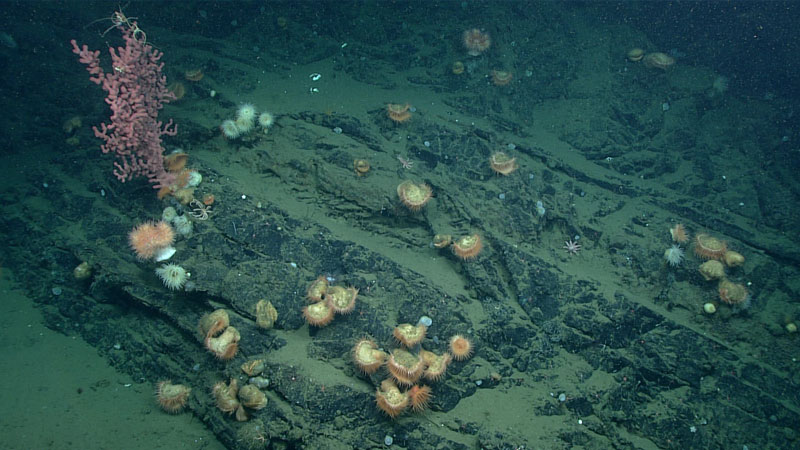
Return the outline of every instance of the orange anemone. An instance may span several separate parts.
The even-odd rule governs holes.
[[[186,165],[188,161],[188,154],[179,151],[170,154],[164,157],[163,164],[168,171],[172,173],[178,173],[182,171]]]
[[[380,388],[376,392],[376,402],[378,407],[391,418],[394,418],[401,414],[409,405],[409,397],[407,393],[400,392],[399,388],[389,379],[382,381]]]
[[[696,234],[694,249],[695,253],[700,257],[706,259],[714,259],[718,260],[723,257],[727,249],[727,244],[723,241],[717,238],[704,233]]]
[[[371,374],[376,372],[383,364],[386,357],[386,353],[377,349],[377,346],[374,341],[365,338],[357,342],[353,349],[353,357],[354,361],[360,370],[366,374]]]
[[[411,117],[411,113],[410,111],[411,105],[407,103],[403,104],[396,104],[389,103],[387,106],[387,113],[389,118],[393,121],[397,123],[402,123],[408,121]]]
[[[387,367],[391,375],[396,379],[399,384],[410,386],[414,384],[421,376],[425,368],[424,362],[420,357],[409,352],[403,349],[394,349],[391,353],[387,361]]]
[[[645,67],[650,68],[655,68],[660,69],[665,71],[672,67],[676,62],[674,58],[664,53],[658,52],[654,52],[645,55],[642,60]]]
[[[157,400],[164,411],[171,413],[177,413],[183,410],[188,400],[191,388],[180,384],[172,384],[170,380],[159,382],[157,386]]]
[[[355,287],[344,288],[340,286],[333,286],[328,289],[323,296],[323,299],[334,312],[340,314],[347,314],[353,311],[358,293],[358,289],[354,288]]]
[[[452,247],[453,253],[462,259],[467,260],[475,258],[480,252],[482,248],[482,242],[480,237],[477,233],[472,235],[464,236],[453,242]]]
[[[412,410],[416,412],[420,412],[426,409],[431,398],[432,397],[431,388],[427,386],[420,386],[416,385],[407,391],[408,398],[409,398]]]
[[[204,73],[202,68],[196,68],[198,69],[189,70],[184,73],[184,76],[186,80],[196,82],[202,80],[204,76]]]
[[[186,93],[186,89],[183,83],[178,81],[172,83],[167,86],[167,90],[171,92],[174,96],[174,101],[178,101],[182,99]]]
[[[448,353],[444,353],[443,355],[436,355],[435,353],[425,350],[421,350],[420,355],[427,366],[424,372],[424,377],[428,380],[434,382],[440,380],[444,375],[448,366],[452,360],[452,356]]]
[[[205,340],[205,347],[220,360],[230,360],[235,356],[238,350],[238,343],[241,339],[241,335],[236,328],[229,326],[219,336],[215,337],[208,335]]]
[[[450,350],[453,356],[453,358],[459,361],[467,359],[472,355],[473,349],[472,343],[465,337],[461,335],[454,335],[449,342]]]
[[[685,243],[689,240],[688,235],[684,225],[679,223],[674,226],[675,227],[670,228],[670,233],[673,241],[679,243]]]
[[[432,190],[430,186],[424,183],[416,184],[411,181],[403,181],[397,188],[397,193],[402,203],[412,211],[419,211],[432,197]]]
[[[315,280],[311,283],[307,291],[307,297],[310,301],[315,302],[321,301],[324,295],[328,288],[329,282],[325,276],[320,276]]]
[[[407,323],[398,325],[392,333],[396,340],[406,347],[413,347],[420,343],[425,337],[427,328],[424,324],[419,324],[415,326]]]
[[[746,288],[743,284],[734,283],[728,280],[724,279],[719,283],[718,287],[720,299],[724,302],[730,305],[738,305],[745,304],[748,299],[748,293]]]
[[[313,303],[303,308],[303,314],[306,321],[310,326],[322,327],[327,325],[334,319],[334,310],[324,300],[316,303]]]
[[[496,86],[505,86],[509,84],[513,79],[513,75],[511,72],[499,70],[492,70],[491,75],[492,83]]]
[[[370,169],[370,165],[368,161],[364,159],[354,159],[354,168],[355,172],[359,177],[364,176],[368,173]]]
[[[449,246],[452,242],[452,236],[448,234],[436,234],[433,240],[433,244],[435,248],[443,248]]]
[[[507,176],[513,172],[518,168],[515,157],[511,157],[503,152],[496,152],[490,156],[490,165],[493,171],[498,174]]]

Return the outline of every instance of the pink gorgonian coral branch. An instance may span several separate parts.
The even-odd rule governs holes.
[[[162,73],[163,64],[160,60],[163,54],[144,42],[143,36],[135,34],[136,22],[123,22],[116,26],[121,32],[126,46],[115,48],[109,47],[113,69],[107,73],[100,64],[100,51],[89,51],[87,44],[79,48],[75,40],[71,40],[73,51],[86,66],[91,81],[101,86],[107,93],[106,100],[112,111],[110,122],[93,128],[96,136],[106,141],[100,148],[105,153],[114,153],[116,157],[113,173],[122,182],[144,175],[157,189],[175,182],[175,176],[167,171],[164,166],[162,135],[173,136],[177,133],[177,127],[170,121],[165,124],[158,120],[158,113],[164,104],[175,98],[166,86],[166,77]]]

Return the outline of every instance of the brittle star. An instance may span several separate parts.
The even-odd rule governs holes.
[[[400,156],[397,156],[397,158],[400,162],[401,163],[403,168],[406,169],[411,169],[415,163]]]

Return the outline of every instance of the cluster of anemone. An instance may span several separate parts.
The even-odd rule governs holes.
[[[421,382],[434,383],[443,378],[449,364],[454,360],[460,361],[470,358],[473,349],[471,342],[463,336],[457,334],[451,338],[449,344],[449,351],[439,354],[426,350],[422,346],[428,327],[421,322],[416,325],[407,323],[396,326],[393,334],[400,347],[393,349],[388,353],[380,349],[372,339],[366,338],[359,340],[353,348],[352,355],[355,364],[363,374],[374,374],[384,366],[389,377],[382,381],[375,394],[375,399],[377,407],[390,417],[395,418],[407,410],[418,412],[426,410],[433,394],[432,388]]]
[[[200,320],[198,327],[201,333],[204,337],[204,346],[219,359],[224,360],[230,360],[235,356],[238,350],[238,344],[241,339],[241,335],[237,329],[230,325],[230,321],[228,313],[223,309],[219,309],[203,316]]]
[[[274,114],[264,111],[259,114],[254,105],[246,103],[237,108],[235,119],[228,119],[222,122],[220,128],[224,136],[229,139],[237,139],[252,132],[258,125],[266,134],[274,124],[275,120]]]
[[[203,177],[197,170],[187,167],[189,155],[180,149],[177,149],[172,152],[163,158],[163,165],[169,175],[167,180],[163,181],[157,193],[157,198],[162,199],[168,196],[172,196],[182,204],[186,205],[194,199],[194,192],[197,187],[202,181]]]
[[[387,116],[395,123],[403,123],[411,119],[411,106],[409,103],[401,104],[397,104],[389,103],[386,108]]]
[[[303,314],[304,318],[309,325],[319,327],[325,326],[332,322],[336,314],[348,314],[354,310],[359,290],[353,287],[331,286],[326,276],[321,276],[313,281],[307,290],[307,299],[313,303],[303,307]]]
[[[483,248],[482,240],[479,234],[466,235],[455,239],[449,234],[435,234],[432,244],[435,248],[443,248],[450,247],[454,255],[463,260],[466,261],[476,258]]]
[[[173,245],[175,238],[175,232],[168,220],[146,222],[138,225],[128,234],[129,244],[139,260],[152,260],[158,262],[168,260],[177,252]],[[181,289],[188,280],[190,275],[184,268],[176,264],[165,264],[155,270],[155,273],[168,289],[173,290]]]
[[[743,284],[730,281],[727,277],[725,269],[739,267],[745,262],[744,256],[737,252],[729,249],[726,242],[707,233],[697,233],[693,241],[693,250],[696,256],[705,261],[699,265],[698,270],[701,276],[707,281],[717,281],[719,298],[722,302],[735,307],[744,308],[748,306],[750,298],[747,289]],[[675,244],[665,252],[665,259],[673,266],[681,263],[685,255],[678,245],[688,243],[690,239],[689,234],[683,224],[677,224],[669,230]],[[717,306],[713,303],[708,303],[703,307],[707,313],[713,313]]]
[[[715,237],[705,233],[700,233],[695,236],[694,245],[694,254],[708,261],[701,265],[699,269],[704,278],[709,280],[718,279],[718,291],[720,300],[724,303],[741,308],[747,308],[750,298],[746,287],[742,284],[733,282],[727,279],[724,270],[724,265],[731,268],[741,266],[744,262],[744,256],[735,251],[728,249],[727,243]]]
[[[221,381],[215,384],[212,389],[212,393],[214,397],[217,408],[225,414],[233,414],[238,421],[243,422],[249,419],[246,409],[257,410],[263,409],[267,405],[268,401],[266,395],[255,384],[246,384],[240,388],[236,378],[231,378],[228,385]]]

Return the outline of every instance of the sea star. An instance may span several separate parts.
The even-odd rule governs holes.
[[[573,254],[577,255],[581,248],[580,244],[571,240],[567,241],[565,241],[565,244],[563,248],[567,251],[567,253],[571,255]]]

